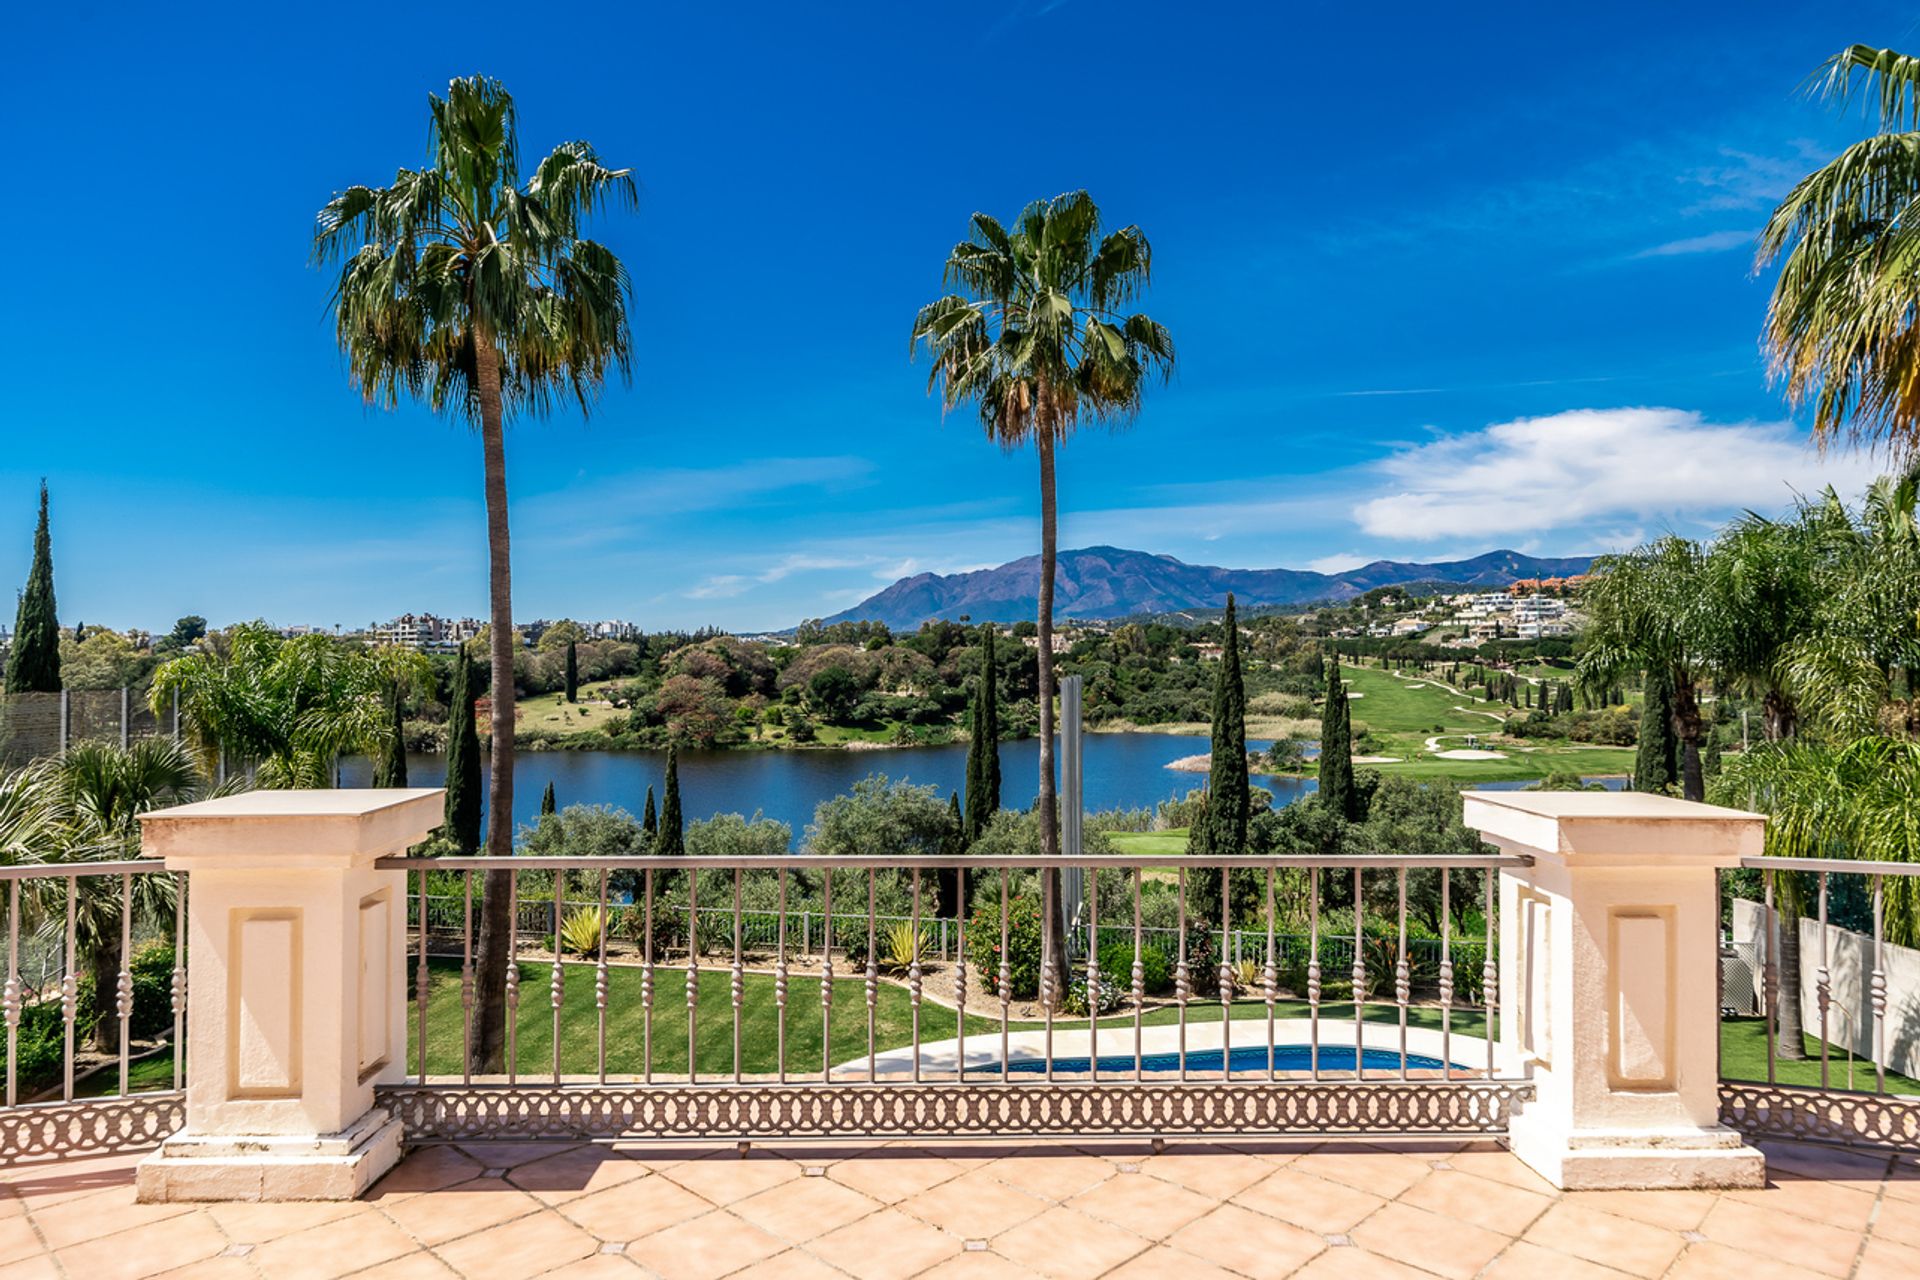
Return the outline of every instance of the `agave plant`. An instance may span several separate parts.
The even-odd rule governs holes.
[[[930,939],[927,931],[915,929],[911,922],[892,923],[884,932],[881,939],[879,966],[884,972],[903,973],[908,971],[917,959],[925,957],[930,949]]]
[[[583,956],[597,956],[606,930],[607,921],[600,909],[596,907],[579,909],[569,913],[563,920],[558,939],[558,951]]]

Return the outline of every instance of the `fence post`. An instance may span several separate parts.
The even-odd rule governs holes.
[[[68,749],[70,732],[70,691],[63,688],[59,695],[58,743],[59,754],[64,755]]]
[[[1719,1121],[1718,895],[1718,871],[1761,851],[1763,816],[1641,793],[1467,792],[1464,821],[1505,852],[1529,856],[1532,865],[1500,869],[1499,1034],[1505,1069],[1530,1075],[1536,1094],[1510,1122],[1510,1149],[1544,1177],[1563,1189],[1640,1189],[1763,1186],[1765,1157]]]
[[[120,723],[120,746],[123,751],[128,748],[130,741],[130,687],[123,684],[121,692]]]
[[[802,913],[800,953],[804,955],[810,951],[809,942],[810,913],[803,909]]]
[[[406,873],[376,869],[374,862],[423,839],[443,819],[442,789],[255,791],[143,814],[143,854],[189,875],[186,1044],[189,1072],[184,1126],[137,1166],[136,1191],[141,1202],[353,1199],[398,1160],[402,1138],[401,1122],[375,1104],[374,1085],[405,1079],[407,1038]]]

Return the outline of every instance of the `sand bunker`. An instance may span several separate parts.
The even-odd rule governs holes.
[[[1494,760],[1507,758],[1506,752],[1478,749],[1452,749],[1433,752],[1437,758],[1453,760]]]

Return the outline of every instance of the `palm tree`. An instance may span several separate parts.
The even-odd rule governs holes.
[[[401,169],[389,187],[350,187],[321,209],[313,242],[316,262],[341,264],[333,296],[338,341],[362,396],[393,406],[404,393],[476,426],[481,437],[489,553],[491,695],[490,855],[507,857],[512,851],[514,696],[510,553],[503,429],[507,415],[543,416],[561,398],[589,413],[610,370],[630,377],[629,279],[623,264],[604,246],[582,235],[587,219],[611,202],[631,210],[638,202],[631,171],[605,168],[587,142],[562,142],[521,181],[514,102],[498,81],[474,77],[453,80],[445,97],[430,96],[429,157],[422,169]],[[486,876],[477,964],[481,1000],[468,1053],[477,1071],[497,1068],[505,1036],[504,982],[510,933],[509,877],[503,871]]]
[[[61,824],[59,861],[114,861],[138,857],[141,841],[137,816],[147,810],[197,799],[203,781],[188,750],[169,738],[144,738],[125,748],[100,742],[80,742],[54,762],[47,776]],[[121,877],[95,875],[74,878],[76,948],[94,977],[95,1000],[102,1012],[93,1029],[94,1048],[107,1054],[119,1051],[120,1020],[106,1013],[122,967],[123,899]],[[124,877],[135,919],[171,920],[178,890],[173,875],[144,874]],[[47,932],[64,939],[67,885],[64,881],[33,881]]]
[[[372,753],[383,747],[392,731],[387,667],[325,635],[312,634],[286,639],[261,622],[232,627],[221,645],[168,661],[155,671],[148,700],[157,715],[177,691],[183,727],[207,776],[215,776],[223,759],[230,768],[253,764],[260,787],[331,787],[340,755]]]
[[[1682,789],[1685,799],[1699,801],[1705,797],[1700,750],[1705,724],[1699,702],[1699,685],[1713,666],[1715,633],[1707,616],[1704,556],[1697,543],[1670,536],[1628,554],[1601,558],[1583,595],[1590,619],[1586,647],[1580,659],[1581,680],[1590,690],[1614,687],[1632,670],[1658,669],[1670,678],[1673,728],[1682,748]]]
[[[1819,85],[1822,96],[1840,105],[1863,95],[1879,129],[1800,181],[1777,207],[1760,235],[1758,267],[1780,262],[1763,336],[1775,374],[1794,403],[1812,405],[1814,434],[1823,442],[1842,435],[1861,442],[1884,443],[1896,457],[1920,457],[1920,231],[1911,212],[1920,194],[1920,58],[1857,44],[1826,62]]]
[[[984,212],[972,215],[970,238],[955,245],[945,262],[944,283],[959,290],[922,307],[913,324],[911,350],[924,345],[932,361],[928,390],[939,394],[944,412],[972,403],[989,438],[1010,451],[1034,443],[1039,459],[1041,524],[1038,607],[1039,807],[1042,856],[1059,853],[1054,767],[1053,604],[1057,547],[1055,448],[1082,425],[1122,425],[1137,415],[1149,379],[1170,377],[1176,356],[1168,330],[1146,315],[1122,310],[1150,283],[1151,246],[1137,225],[1102,234],[1099,208],[1083,190],[1028,204],[1010,230]],[[1065,992],[1064,932],[1057,871],[1043,878],[1043,905],[1058,996]]]

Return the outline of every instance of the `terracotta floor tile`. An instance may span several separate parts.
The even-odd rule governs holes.
[[[1505,1184],[1452,1170],[1435,1170],[1398,1198],[1398,1202],[1461,1220],[1510,1237],[1519,1235],[1553,1204],[1552,1198]]]
[[[553,1267],[598,1253],[601,1242],[550,1209],[451,1241],[436,1248],[439,1257],[467,1280],[523,1280]]]
[[[1710,1240],[1773,1260],[1836,1276],[1844,1276],[1851,1270],[1860,1249],[1859,1231],[1830,1226],[1789,1213],[1765,1209],[1724,1197],[1709,1214],[1699,1229]]]
[[[1819,1280],[1823,1273],[1811,1271],[1788,1263],[1737,1250],[1715,1243],[1692,1243],[1666,1276],[1668,1280]]]
[[[1866,1244],[1854,1280],[1911,1280],[1920,1274],[1920,1249],[1880,1239],[1869,1239]]]
[[[0,1280],[65,1280],[51,1254],[45,1254],[19,1260],[0,1266]]]
[[[1909,1201],[1886,1197],[1880,1201],[1871,1234],[1876,1238],[1920,1249],[1920,1201]]]
[[[660,1167],[657,1172],[714,1204],[724,1206],[803,1176],[803,1168],[799,1163],[779,1156],[757,1153],[744,1159],[732,1152],[700,1160]]]
[[[125,1280],[156,1275],[208,1259],[227,1247],[228,1241],[211,1221],[201,1214],[192,1212],[140,1227],[136,1234],[125,1236],[112,1235],[95,1238],[53,1255],[67,1275],[94,1280]]]
[[[343,1218],[373,1211],[365,1201],[355,1202],[245,1203],[207,1204],[201,1208],[231,1240],[237,1243],[259,1244]]]
[[[636,1262],[622,1254],[595,1254],[562,1266],[555,1270],[541,1273],[540,1280],[642,1280],[645,1274]]]
[[[135,1204],[130,1188],[105,1195],[68,1200],[32,1211],[31,1218],[49,1248],[56,1250],[131,1229],[145,1229],[156,1223],[194,1211],[191,1204]]]
[[[724,1211],[714,1211],[650,1234],[628,1245],[627,1253],[643,1267],[667,1280],[713,1280],[787,1250],[786,1243]]]
[[[1197,1147],[1175,1148],[1139,1161],[1141,1174],[1171,1182],[1216,1201],[1223,1201],[1268,1176],[1275,1166],[1257,1156],[1216,1148]]]
[[[966,1173],[901,1203],[898,1208],[908,1215],[941,1228],[960,1239],[988,1239],[1046,1210],[1052,1203],[998,1180],[988,1168]]]
[[[1103,1274],[1148,1248],[1149,1241],[1114,1226],[1065,1207],[1055,1207],[993,1239],[993,1250],[1026,1269],[1061,1280],[1086,1280]]]
[[[502,1140],[498,1141],[465,1141],[455,1145],[484,1168],[511,1169],[574,1149],[584,1144],[573,1141],[545,1141]]]
[[[889,1207],[819,1238],[807,1246],[808,1251],[837,1268],[862,1280],[895,1280],[899,1277],[915,1275],[962,1251],[962,1241]]]
[[[731,1280],[844,1280],[845,1274],[802,1249],[794,1248],[752,1265],[734,1274]]]
[[[353,1280],[460,1280],[459,1274],[429,1252],[422,1251],[400,1257],[365,1270],[353,1273]]]
[[[1241,1274],[1256,1277],[1281,1277],[1289,1275],[1328,1246],[1322,1236],[1234,1205],[1223,1205],[1212,1213],[1183,1227],[1166,1241],[1170,1247]]]
[[[61,1160],[0,1169],[0,1178],[16,1198],[29,1207],[38,1207],[115,1188],[132,1188],[134,1181],[134,1167],[140,1157],[132,1155]]]
[[[1510,1153],[1499,1149],[1471,1149],[1446,1156],[1446,1161],[1453,1169],[1541,1194],[1558,1195],[1557,1189]]]
[[[546,1203],[553,1204],[597,1192],[650,1174],[646,1166],[604,1146],[587,1145],[521,1165],[509,1171],[508,1181]]]
[[[1735,1190],[1725,1194],[1726,1199],[1753,1205],[1765,1211],[1786,1212],[1824,1224],[1857,1232],[1865,1228],[1878,1198],[1877,1187],[1871,1191],[1852,1185],[1831,1183],[1791,1176],[1776,1180],[1771,1178],[1767,1187],[1750,1190]]]
[[[1109,1280],[1239,1280],[1238,1273],[1228,1271],[1205,1260],[1164,1245],[1156,1245],[1106,1274]]]
[[[1790,1175],[1873,1188],[1886,1179],[1892,1160],[1889,1154],[1817,1146],[1810,1144],[1762,1142],[1755,1144],[1767,1157],[1769,1173],[1774,1176]]]
[[[1566,1203],[1623,1216],[1651,1225],[1677,1231],[1696,1230],[1717,1201],[1717,1193],[1691,1190],[1610,1190],[1565,1193]]]
[[[1355,1244],[1370,1251],[1458,1280],[1469,1280],[1512,1243],[1514,1237],[1396,1201],[1358,1225],[1351,1234]]]
[[[892,1204],[917,1196],[931,1188],[948,1182],[966,1172],[966,1165],[942,1156],[911,1156],[883,1151],[829,1163],[827,1176],[884,1204]],[[799,1163],[809,1163],[803,1157]]]
[[[1386,1258],[1356,1247],[1329,1247],[1293,1274],[1299,1280],[1431,1280],[1432,1273],[1412,1268],[1392,1259]]]
[[[1524,1234],[1531,1243],[1645,1277],[1660,1276],[1686,1244],[1678,1233],[1615,1215],[1563,1202],[1555,1205]]]
[[[1483,1280],[1621,1280],[1627,1274],[1586,1260],[1521,1241],[1513,1244],[1482,1273]]]
[[[414,1149],[390,1172],[373,1185],[369,1193],[370,1197],[393,1196],[443,1189],[476,1178],[487,1167],[457,1147],[449,1145],[430,1145]]]
[[[1432,1171],[1431,1161],[1409,1156],[1361,1149],[1330,1147],[1312,1153],[1294,1166],[1321,1178],[1334,1181],[1387,1198],[1398,1196],[1428,1175]]]
[[[24,1213],[0,1219],[0,1265],[45,1253],[45,1247],[28,1217]]]
[[[1309,1165],[1312,1156],[1277,1170],[1262,1181],[1236,1195],[1233,1203],[1320,1234],[1346,1232],[1386,1203],[1380,1197],[1334,1182],[1307,1175],[1298,1170]]]
[[[710,1212],[710,1203],[666,1178],[650,1176],[558,1205],[555,1210],[603,1241],[626,1242]]]
[[[152,1280],[256,1280],[257,1273],[244,1258],[216,1256],[189,1263],[177,1269],[156,1274]]]
[[[990,1251],[970,1250],[953,1256],[923,1273],[917,1280],[1030,1280],[1032,1272]],[[1163,1272],[1162,1278],[1172,1273]],[[1203,1276],[1200,1280],[1212,1280]]]
[[[280,1238],[257,1247],[248,1257],[263,1274],[277,1280],[326,1280],[415,1252],[421,1247],[414,1239],[382,1214],[362,1214]]]
[[[1112,1161],[1080,1154],[1020,1153],[994,1162],[986,1167],[999,1179],[1032,1194],[1055,1201],[1064,1200],[1085,1191],[1117,1173],[1117,1167]]]
[[[1122,1173],[1067,1201],[1068,1206],[1154,1241],[1160,1241],[1187,1224],[1215,1210],[1221,1200],[1143,1173]]]
[[[861,1219],[881,1207],[877,1201],[824,1177],[802,1177],[733,1203],[731,1211],[766,1232],[796,1245]]]
[[[428,1195],[405,1197],[389,1202],[375,1202],[380,1211],[423,1245],[435,1246],[524,1217],[543,1208],[540,1202],[501,1179],[482,1178]]]

